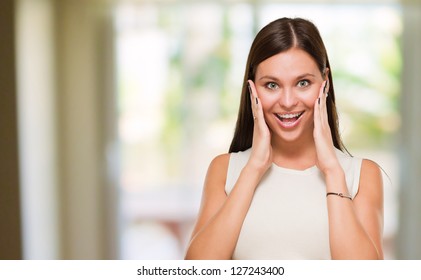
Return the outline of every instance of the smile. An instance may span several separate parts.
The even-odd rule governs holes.
[[[280,122],[281,126],[285,128],[291,128],[297,125],[299,121],[301,116],[303,115],[304,111],[302,112],[297,113],[279,114],[275,114],[275,115]]]

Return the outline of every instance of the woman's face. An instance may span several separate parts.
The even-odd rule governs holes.
[[[255,78],[255,84],[263,109],[266,122],[272,132],[272,137],[276,137],[288,142],[306,139],[305,137],[312,137],[314,124],[313,119],[314,106],[319,94],[320,88],[324,80],[314,59],[306,52],[300,49],[293,48],[287,51],[282,52],[267,59],[260,63],[257,68]]]

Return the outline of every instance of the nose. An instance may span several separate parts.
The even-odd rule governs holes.
[[[279,103],[283,108],[288,109],[292,108],[297,105],[298,101],[295,94],[292,89],[284,89],[284,91],[282,91],[279,97]]]

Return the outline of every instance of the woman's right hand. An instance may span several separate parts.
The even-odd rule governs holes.
[[[256,169],[264,174],[271,165],[272,163],[272,156],[271,135],[270,131],[268,127],[264,118],[263,109],[254,83],[252,80],[248,80],[248,88],[250,93],[252,113],[253,113],[254,123],[252,149],[250,157],[248,163],[249,166]]]

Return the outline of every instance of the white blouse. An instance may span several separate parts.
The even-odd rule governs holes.
[[[249,210],[243,224],[232,259],[330,259],[328,219],[325,182],[322,174],[316,166],[302,171],[284,168],[272,164],[257,187]],[[337,156],[345,173],[347,186],[350,194],[354,198],[358,191],[362,159],[349,156],[336,149]],[[242,152],[234,153],[230,155],[225,191],[229,194],[236,182],[242,169],[248,161],[251,149]]]

